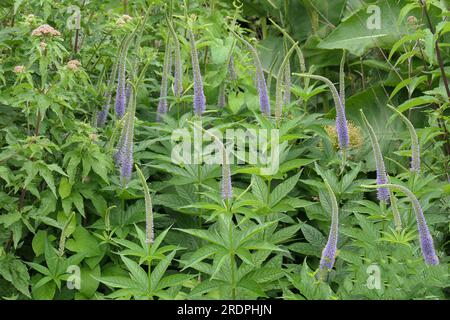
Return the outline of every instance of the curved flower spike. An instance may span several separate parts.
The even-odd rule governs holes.
[[[326,178],[322,177],[331,200],[331,204],[332,208],[331,217],[332,221],[328,238],[326,245],[323,250],[322,253],[319,266],[320,270],[320,276],[323,278],[326,274],[327,271],[333,268],[336,256],[338,238],[339,216],[339,210],[336,198],[333,191]]]
[[[414,127],[407,117],[403,115],[400,111],[393,107],[389,105],[388,106],[388,107],[400,116],[400,117],[407,127],[410,135],[411,143],[411,153],[412,151],[411,159],[411,163],[410,170],[413,172],[419,173],[420,171],[420,147],[417,132],[416,132]]]
[[[436,254],[432,238],[427,225],[423,212],[422,208],[418,200],[414,194],[407,188],[403,186],[394,184],[381,184],[376,186],[363,186],[368,188],[379,187],[393,189],[395,189],[405,193],[410,200],[414,211],[416,216],[416,220],[419,234],[422,253],[425,263],[429,265],[439,265],[439,260]]]
[[[362,111],[361,109],[360,111],[363,119],[368,129],[374,155],[376,165],[377,177],[377,184],[385,184],[389,182],[387,176],[384,162],[380,147],[377,138],[373,129],[369,122]],[[378,195],[377,193],[378,200],[388,202],[389,200],[389,193],[388,189],[384,188],[378,188]]]

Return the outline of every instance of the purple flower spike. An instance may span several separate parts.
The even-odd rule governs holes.
[[[331,224],[330,230],[327,242],[322,252],[319,267],[323,276],[325,272],[333,268],[336,256],[338,237],[339,214],[339,210],[336,198],[327,180],[323,178],[326,187],[331,200],[332,207],[331,218],[332,219]]]
[[[346,117],[345,110],[344,106],[340,97],[338,97],[339,104],[336,109],[336,130],[338,138],[338,142],[341,149],[347,149],[350,143],[349,140],[348,130]]]
[[[133,92],[131,92],[130,99],[130,110],[127,114],[125,121],[117,147],[117,151],[115,155],[114,154],[115,161],[118,166],[120,170],[120,179],[123,186],[125,186],[131,177],[133,164],[133,145],[134,129],[135,107],[135,97]]]
[[[168,110],[168,103],[167,99],[168,89],[168,77],[170,72],[171,66],[171,49],[170,40],[168,40],[167,45],[166,43],[164,62],[162,74],[160,93],[160,99],[158,104],[157,115],[157,121],[161,121],[161,115],[165,115]]]
[[[126,80],[125,76],[126,70],[126,54],[125,50],[121,54],[118,65],[118,80],[116,94],[115,108],[116,114],[119,119],[122,118],[125,113],[126,107]]]
[[[377,184],[388,184],[388,179],[383,158],[379,144],[377,138],[373,129],[369,122],[362,111],[360,110],[363,120],[368,128],[369,135],[371,142],[376,166],[377,178]],[[378,188],[377,197],[379,201],[389,202],[390,197],[389,190],[383,187]]]
[[[128,82],[126,85],[125,93],[126,101],[126,105],[128,105],[130,98],[131,90],[131,86]]]
[[[230,168],[229,159],[226,148],[224,146],[223,148],[223,152],[222,173],[222,198],[225,200],[231,199],[233,194],[231,178],[231,172]]]
[[[395,108],[389,105],[388,106],[389,108],[399,115],[402,121],[404,122],[407,127],[410,134],[411,144],[411,163],[410,170],[411,172],[420,173],[420,146],[418,136],[416,131],[413,125],[408,118]]]
[[[252,53],[256,69],[256,83],[259,96],[260,105],[260,109],[263,114],[269,117],[271,113],[270,104],[266,82],[264,75],[264,71],[260,60],[256,50],[251,44],[242,38],[240,36],[236,35],[248,48]]]
[[[399,190],[407,195],[411,202],[413,208],[416,215],[416,220],[420,239],[420,243],[423,257],[426,264],[431,265],[439,265],[439,259],[436,254],[432,238],[428,228],[422,208],[418,200],[414,194],[407,188],[403,186],[399,185],[391,184],[384,184],[379,187],[386,187]]]
[[[198,58],[198,56],[195,44],[195,39],[193,33],[191,29],[189,29],[189,34],[191,46],[191,58],[193,71],[194,89],[194,113],[201,116],[206,108],[206,99],[204,94],[202,78]]]
[[[183,71],[182,66],[181,52],[179,40],[174,28],[170,20],[168,18],[167,21],[174,43],[174,51],[175,55],[174,60],[174,78],[173,87],[174,95],[177,97],[181,97],[183,93],[182,74]]]
[[[302,73],[303,74],[297,74],[301,76],[314,79],[322,81],[327,85],[330,90],[332,94],[335,105],[336,111],[336,134],[337,132],[339,146],[342,151],[348,149],[350,143],[349,140],[348,130],[345,110],[345,106],[337,90],[333,84],[330,80],[324,77],[317,75],[306,74]]]
[[[96,123],[97,127],[102,127],[105,125],[109,111],[111,103],[112,97],[111,98],[111,93],[105,93],[107,96],[107,100],[101,111],[97,114],[97,119]]]

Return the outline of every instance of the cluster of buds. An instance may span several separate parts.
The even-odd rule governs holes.
[[[117,19],[116,24],[117,26],[121,27],[128,23],[129,22],[133,19],[131,16],[127,15],[123,15]]]
[[[25,19],[25,22],[28,24],[33,24],[31,23],[35,22],[35,16],[33,14],[29,14]]]
[[[361,128],[357,126],[350,121],[347,121],[348,132],[349,138],[349,143],[351,148],[359,149],[363,144],[363,142],[364,142],[362,133]],[[333,145],[335,148],[339,148],[338,136],[337,135],[336,126],[325,126],[324,128]]]
[[[43,41],[41,41],[39,45],[42,52],[43,51],[46,49],[47,45],[47,43]]]
[[[21,74],[25,72],[25,66],[21,65],[18,65],[14,67],[13,72],[17,74]]]
[[[410,15],[412,16],[408,16],[407,21],[408,25],[413,28],[416,28],[418,24],[418,19],[414,16]]]
[[[36,36],[39,37],[43,36],[47,36],[54,37],[59,36],[62,34],[60,32],[49,25],[47,24],[46,24],[39,26],[39,27],[32,31],[32,36]]]
[[[80,61],[76,60],[70,60],[67,64],[67,68],[71,70],[72,71],[78,71],[81,66],[81,65]]]

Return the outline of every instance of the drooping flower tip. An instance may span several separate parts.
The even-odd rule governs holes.
[[[116,99],[115,104],[115,108],[116,114],[119,119],[122,118],[125,113],[127,101],[126,94],[126,80],[125,76],[126,70],[125,71],[126,63],[126,57],[125,52],[122,52],[119,60],[117,80]]]
[[[97,127],[103,127],[106,122],[107,116],[109,110],[109,106],[104,105],[102,109],[97,115],[97,122],[96,120]]]
[[[357,126],[352,122],[348,120],[347,119],[347,124],[349,140],[349,146],[352,148],[358,149],[362,146],[364,141],[363,138],[361,128]],[[333,145],[336,149],[339,148],[338,136],[337,135],[336,127],[335,125],[333,126],[325,126],[324,128]]]
[[[348,130],[347,123],[344,106],[341,104],[340,106],[336,106],[336,108],[341,110],[336,112],[336,129],[339,145],[341,149],[346,149],[349,147],[350,143],[349,135]],[[341,100],[340,97],[339,100]]]
[[[61,35],[61,33],[60,32],[49,25],[48,24],[44,24],[33,30],[31,34],[33,35],[31,36],[35,36],[39,37],[44,36],[56,37]]]
[[[197,115],[202,115],[206,108],[206,99],[204,93],[202,77],[199,64],[197,51],[195,44],[195,38],[191,30],[189,30],[190,39],[191,47],[191,57],[193,73],[194,87],[194,113]]]
[[[419,232],[420,234],[420,241],[423,255],[425,263],[429,264],[430,265],[437,265],[439,264],[439,260],[435,252],[434,247],[433,240],[428,230],[423,230]]]
[[[319,266],[321,270],[332,269],[334,265],[335,259],[336,257],[337,245],[335,241],[328,241],[327,244],[323,250],[322,253]]]

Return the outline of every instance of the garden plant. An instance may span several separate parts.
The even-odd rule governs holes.
[[[449,295],[450,157],[450,1],[444,0],[79,0],[1,0],[0,5],[0,298],[11,300],[207,300],[305,300],[447,299]]]

